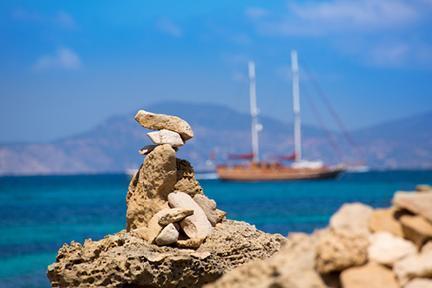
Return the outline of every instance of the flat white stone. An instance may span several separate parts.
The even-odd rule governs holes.
[[[194,214],[183,219],[180,223],[180,225],[185,233],[189,238],[206,238],[212,231],[212,226],[202,208],[187,194],[183,192],[173,192],[168,195],[168,201],[170,206],[174,208],[185,208],[193,210]]]
[[[408,256],[415,255],[417,251],[416,246],[411,242],[403,239],[399,237],[393,235],[387,232],[379,232],[370,236],[370,245],[368,249],[368,255],[369,259],[378,263],[386,265],[391,266],[396,262]]]
[[[180,135],[176,132],[170,131],[171,130],[161,129],[163,130],[146,133],[148,134],[147,135],[151,140],[153,143],[158,145],[163,144],[169,144],[174,147],[179,147],[184,145],[184,143]]]

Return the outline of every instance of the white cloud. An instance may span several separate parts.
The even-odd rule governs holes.
[[[72,50],[67,48],[59,48],[54,54],[50,55],[44,55],[38,58],[33,65],[33,69],[36,71],[53,69],[76,70],[82,66],[81,61],[79,55]]]
[[[162,18],[157,21],[156,25],[159,30],[173,37],[178,38],[182,37],[183,36],[183,32],[181,28],[176,24],[169,19],[165,18]]]
[[[255,24],[259,32],[266,35],[297,36],[322,36],[330,34],[358,32],[370,32],[399,29],[411,26],[422,19],[427,18],[425,11],[430,11],[431,5],[427,3],[428,0],[331,0],[319,2],[290,2],[285,9],[281,9],[281,11],[274,11],[274,17],[259,18],[255,18]]]

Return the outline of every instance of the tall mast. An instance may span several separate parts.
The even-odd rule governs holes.
[[[251,124],[251,140],[253,156],[253,162],[255,163],[259,162],[259,144],[258,133],[260,128],[260,124],[258,122],[258,113],[256,97],[256,89],[255,68],[255,64],[253,61],[249,61],[248,65],[249,79],[249,86],[250,102]]]
[[[301,136],[301,126],[300,103],[300,98],[299,75],[299,71],[297,51],[292,49],[291,53],[292,75],[292,86],[293,102],[294,124],[294,145],[295,161],[300,161],[302,157]]]

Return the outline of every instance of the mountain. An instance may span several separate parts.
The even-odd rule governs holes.
[[[138,167],[143,158],[136,152],[143,146],[150,143],[145,134],[146,130],[136,123],[133,117],[134,112],[127,115],[114,116],[89,131],[49,143],[37,144],[0,144],[0,175],[17,174],[63,174],[86,173],[115,173]],[[432,120],[432,112],[386,123],[351,133],[359,148],[350,146],[341,134],[333,133],[332,139],[339,149],[333,149],[325,131],[309,126],[303,126],[304,139],[303,144],[304,156],[309,159],[324,159],[327,163],[350,162],[365,160],[367,165],[376,168],[432,168],[432,136],[427,132]],[[205,164],[211,153],[217,155],[217,161],[222,162],[228,153],[250,152],[250,127],[249,116],[224,106],[212,104],[196,104],[177,102],[164,102],[144,108],[153,112],[177,115],[187,120],[194,129],[195,137],[179,150],[179,157],[190,159],[198,169],[206,169]],[[277,155],[290,154],[292,150],[292,125],[288,125],[270,117],[262,116],[260,119],[264,127],[261,137],[261,149],[263,158],[272,160]]]

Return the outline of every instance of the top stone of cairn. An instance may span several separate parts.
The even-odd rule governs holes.
[[[184,120],[176,116],[161,114],[152,113],[144,110],[139,110],[135,116],[135,120],[141,125],[146,128],[152,130],[160,130],[165,129],[170,130],[176,132],[181,136],[184,141],[191,139],[194,135],[191,126]]]

